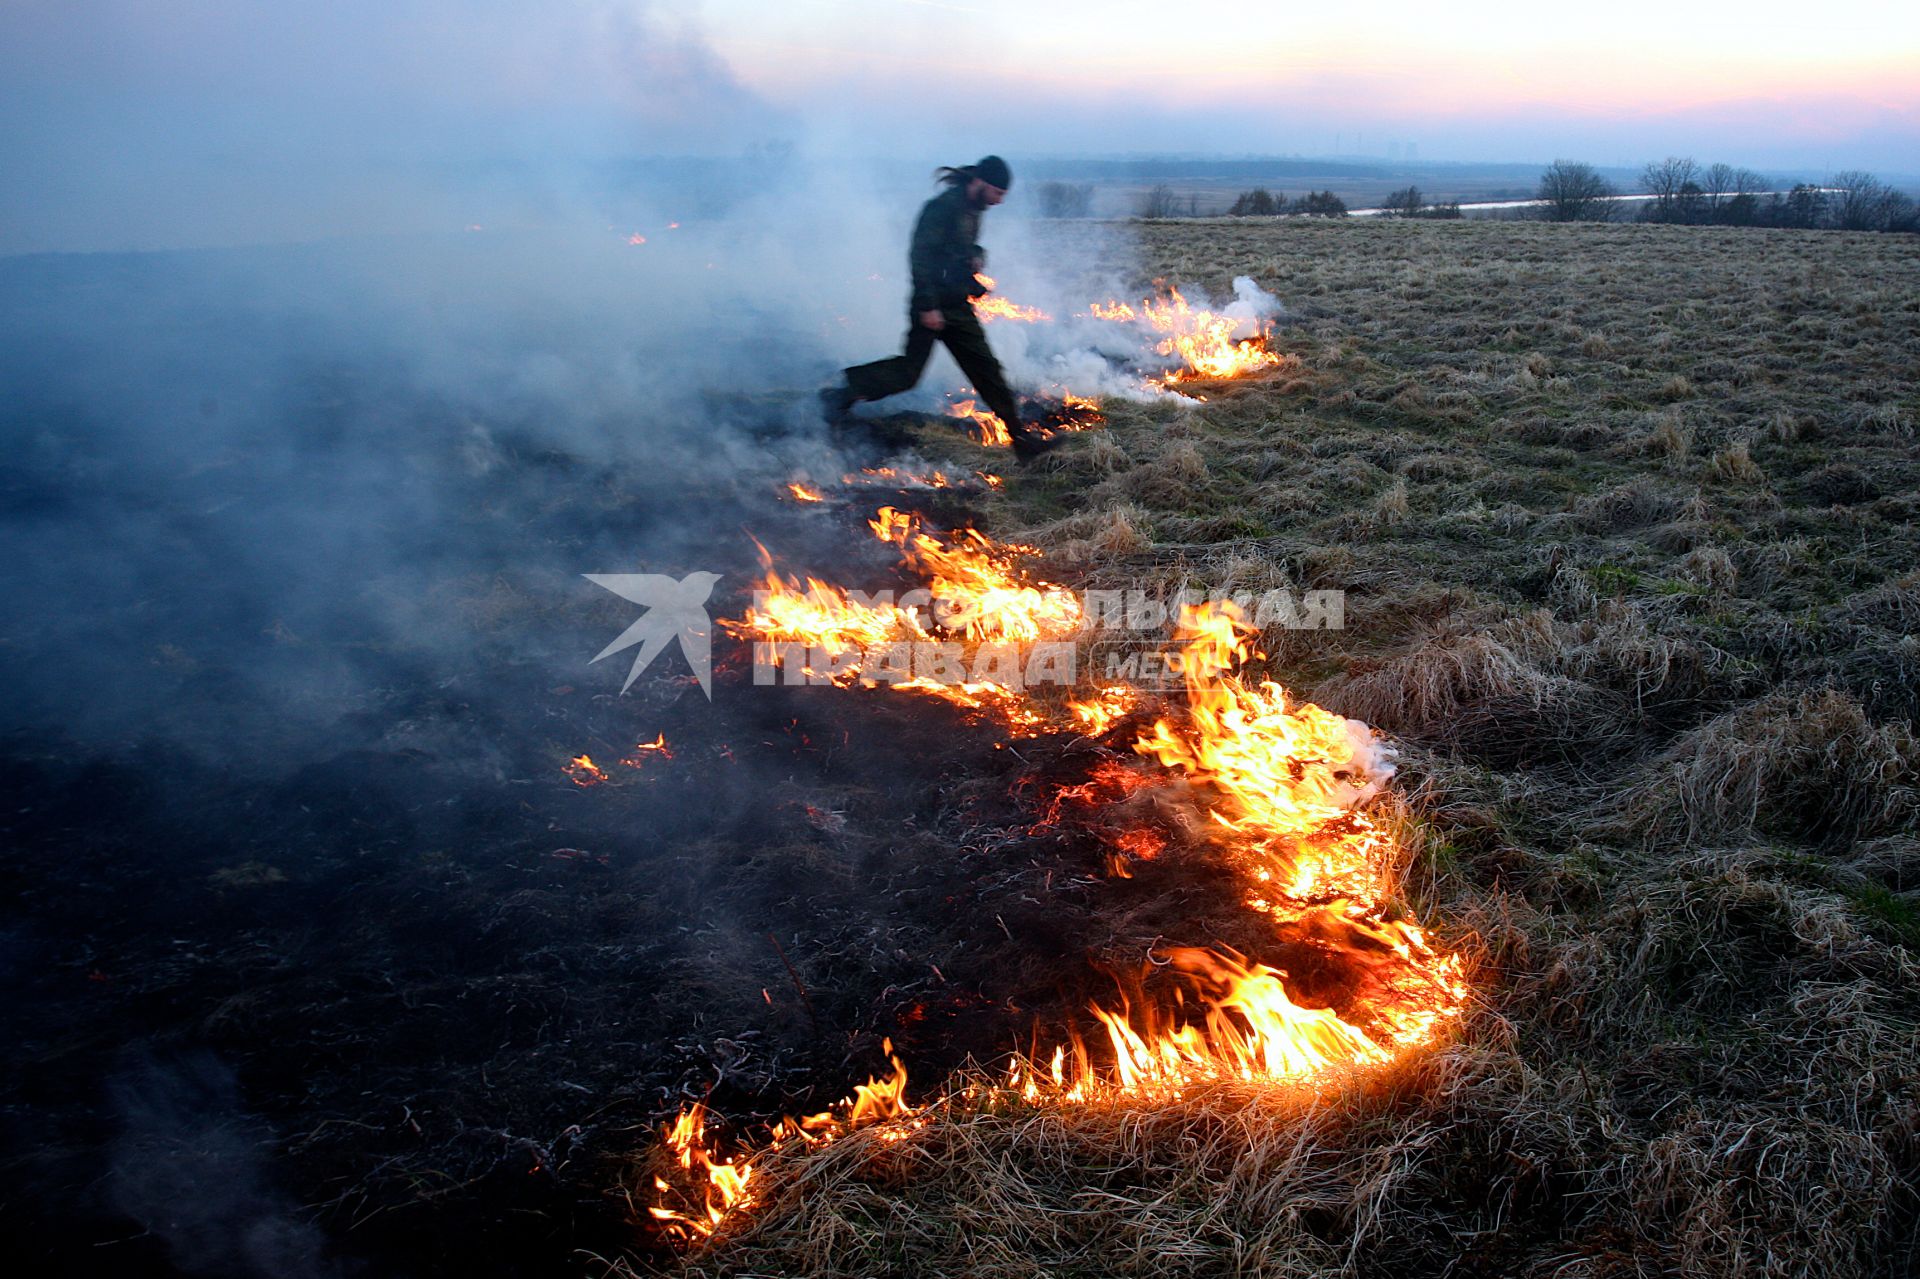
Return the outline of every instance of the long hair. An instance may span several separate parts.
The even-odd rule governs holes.
[[[942,167],[935,170],[934,177],[940,182],[948,186],[960,186],[968,183],[978,175],[973,166],[962,166],[958,167]]]

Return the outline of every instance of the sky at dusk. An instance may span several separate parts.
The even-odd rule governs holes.
[[[1347,6],[1117,0],[872,0],[502,3],[497,0],[346,0],[308,7],[249,0],[0,0],[0,152],[12,177],[0,194],[0,252],[299,237],[318,226],[364,229],[435,217],[439,178],[488,166],[540,170],[548,199],[564,205],[577,168],[633,155],[730,155],[779,143],[806,157],[950,162],[993,150],[1018,158],[1085,154],[1350,155],[1531,163],[1566,157],[1629,167],[1672,153],[1772,170],[1870,169],[1895,178],[1920,172],[1920,6],[1851,0],[1796,5],[1617,1],[1602,5],[1382,3]]]

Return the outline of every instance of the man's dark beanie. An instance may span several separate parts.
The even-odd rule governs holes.
[[[972,167],[974,175],[990,185],[1004,190],[1011,187],[1011,171],[1006,161],[997,155],[986,155]]]

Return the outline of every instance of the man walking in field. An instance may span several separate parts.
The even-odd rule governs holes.
[[[975,277],[984,267],[985,253],[977,242],[982,213],[1003,200],[1012,181],[1009,167],[1002,158],[989,154],[974,165],[937,171],[947,190],[924,204],[909,248],[912,284],[909,328],[903,354],[845,370],[845,383],[820,392],[828,421],[838,423],[855,402],[880,399],[906,391],[918,382],[936,342],[943,342],[990,411],[1006,424],[1015,454],[1025,461],[1044,452],[1056,441],[1022,424],[1017,404],[971,303],[986,291]]]

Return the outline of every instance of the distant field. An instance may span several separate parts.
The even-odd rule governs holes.
[[[1481,1005],[1459,1044],[1377,1086],[1357,1086],[1279,1119],[1255,1100],[1210,1096],[1149,1115],[956,1121],[878,1183],[847,1160],[693,1268],[712,1274],[800,1273],[829,1256],[838,1272],[1003,1275],[1513,1275],[1888,1276],[1913,1273],[1920,1215],[1920,1017],[1913,950],[1920,945],[1919,759],[1911,722],[1920,709],[1920,473],[1920,259],[1910,238],[1644,227],[1289,223],[1143,227],[1141,272],[1222,293],[1246,273],[1288,304],[1277,341],[1301,366],[1269,382],[1212,387],[1202,408],[1108,406],[1112,429],[1075,445],[1044,480],[1008,486],[992,527],[1042,543],[1091,578],[1344,588],[1346,630],[1266,635],[1273,675],[1306,696],[1387,730],[1403,745],[1397,790],[1409,800],[1407,905],[1473,958]]]

